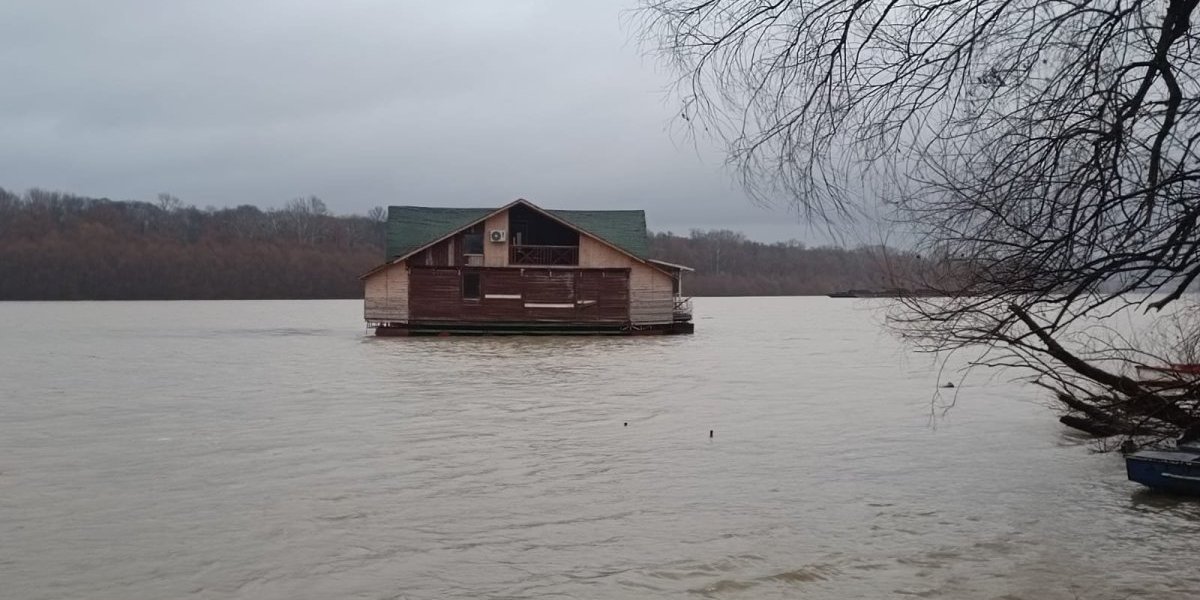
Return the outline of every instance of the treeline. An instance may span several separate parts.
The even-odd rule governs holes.
[[[198,209],[168,195],[160,195],[156,203],[112,201],[34,189],[19,195],[0,188],[0,300],[217,299],[339,298],[361,297],[361,284],[356,277],[380,261],[383,244],[383,223],[378,209],[371,217],[331,215],[322,201],[315,197],[296,199],[280,209],[265,211],[249,205],[223,209]]]
[[[651,252],[656,258],[697,269],[685,277],[685,294],[697,296],[782,295],[817,295],[853,289],[879,290],[903,287],[919,290],[920,257],[880,246],[865,246],[854,249],[827,246],[809,248],[799,241],[767,244],[749,240],[742,234],[727,230],[693,231],[687,237],[666,233],[652,234],[650,240]]]
[[[335,216],[317,197],[297,198],[280,208],[265,210],[249,205],[221,209],[186,206],[177,198],[163,193],[156,202],[114,201],[34,189],[20,195],[0,188],[0,300],[216,299],[361,298],[360,275],[383,260],[386,212],[378,207],[365,216]],[[693,231],[687,238],[667,233],[651,235],[651,253],[657,258],[695,268],[684,283],[686,295],[789,295],[822,294],[845,289],[894,287],[898,274],[916,261],[915,257],[887,252],[879,248],[844,249],[833,247],[808,248],[798,243],[762,244],[730,231]]]

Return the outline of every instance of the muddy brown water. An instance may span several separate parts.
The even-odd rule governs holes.
[[[958,376],[905,349],[880,329],[876,302],[819,298],[697,299],[697,335],[654,338],[533,338],[375,339],[360,327],[360,302],[227,302],[0,303],[0,597],[21,599],[302,598],[1115,598],[1200,597],[1200,503],[1149,493],[1126,481],[1119,457],[1096,454],[1058,425],[1037,389],[1002,376],[974,375],[953,391],[954,409],[930,418],[938,383]]]

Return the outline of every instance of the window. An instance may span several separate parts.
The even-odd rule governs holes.
[[[483,234],[481,231],[463,234],[463,253],[468,255],[473,254],[484,254]]]
[[[482,223],[477,223],[463,231],[462,240],[462,253],[466,255],[480,255],[484,254],[484,227]]]
[[[462,276],[462,297],[464,300],[471,299],[478,300],[481,296],[481,280],[480,273],[476,272],[464,272]]]

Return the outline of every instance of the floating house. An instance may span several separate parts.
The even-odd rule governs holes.
[[[388,212],[386,261],[362,276],[365,289],[365,319],[378,335],[447,334],[619,334],[692,333],[691,300],[682,296],[682,275],[691,268],[651,259],[643,210],[545,210],[521,198],[501,208],[451,208],[391,206]]]

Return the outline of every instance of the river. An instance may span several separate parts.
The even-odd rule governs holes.
[[[697,333],[692,336],[628,338],[373,338],[362,328],[360,301],[0,303],[0,597],[17,599],[648,598],[889,598],[1120,599],[1200,596],[1200,503],[1148,492],[1125,480],[1119,456],[1098,454],[1058,424],[1041,390],[1004,374],[942,372],[930,357],[908,352],[882,329],[878,302],[816,298],[697,299]]]

